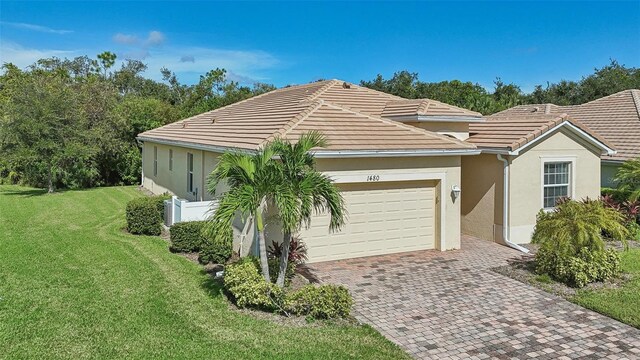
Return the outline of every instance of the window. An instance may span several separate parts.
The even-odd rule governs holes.
[[[157,146],[154,146],[154,172],[153,170],[154,176],[157,176],[158,172],[158,151]]]
[[[543,205],[545,209],[552,208],[554,207],[558,199],[570,196],[570,176],[571,162],[550,162],[548,163],[544,163],[544,172],[543,177],[544,181],[543,190]]]
[[[171,149],[169,149],[169,171],[172,171],[173,167],[173,150]]]
[[[187,153],[187,190],[189,193],[193,193],[194,188],[193,187],[193,154],[191,153]]]

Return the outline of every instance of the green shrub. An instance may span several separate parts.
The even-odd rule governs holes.
[[[618,189],[607,188],[603,188],[601,189],[600,190],[600,194],[604,197],[608,197],[612,199],[614,201],[620,204],[624,202],[629,200],[629,198],[631,195],[631,191]]]
[[[203,232],[206,222],[204,221],[192,221],[190,222],[183,222],[174,224],[170,229],[170,239],[171,243],[170,250],[176,252],[197,252],[204,248],[207,243],[207,240]]]
[[[618,211],[606,206],[602,200],[595,201],[586,199],[580,202],[572,200],[561,201],[552,212],[545,212],[541,211],[538,215],[532,241],[541,245],[536,254],[536,271],[540,274],[547,274],[559,281],[571,286],[582,287],[591,282],[605,280],[620,274],[620,258],[618,253],[613,249],[605,250],[603,232],[607,233],[614,239],[622,241],[625,245],[629,233],[623,224],[625,220],[624,216]]]
[[[155,197],[141,197],[132,200],[127,203],[126,210],[127,229],[131,234],[150,235],[160,235],[163,216],[158,211],[157,205],[158,201]]]
[[[353,304],[353,300],[348,290],[344,286],[326,284],[319,286],[309,285],[305,286],[294,292],[287,295],[285,301],[285,309],[293,314],[312,317],[316,319],[328,319],[345,318],[349,316]]]
[[[272,311],[280,309],[282,305],[284,296],[282,289],[274,284],[266,282],[260,274],[253,258],[247,257],[235,263],[226,266],[224,276],[224,287],[234,298],[236,304],[240,307],[249,307],[262,309]]]
[[[200,251],[198,259],[200,263],[205,264],[211,263],[218,264],[224,264],[233,256],[232,240],[230,239],[227,241],[215,241],[217,242],[209,241],[205,242]]]
[[[582,287],[590,283],[598,281],[604,281],[619,275],[621,270],[619,253],[613,249],[591,251],[586,248],[579,252],[577,256],[570,256],[560,255],[556,253],[551,249],[545,247],[539,249],[536,255],[536,271],[541,274],[547,274],[556,280],[575,287]]]

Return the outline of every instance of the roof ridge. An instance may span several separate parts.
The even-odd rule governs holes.
[[[632,98],[634,101],[639,118],[640,120],[640,90],[636,89],[629,89],[631,90]]]
[[[332,102],[324,102],[325,105],[336,108],[341,109],[348,112],[380,121],[390,124],[400,128],[412,131],[418,133],[441,139],[460,145],[471,148],[475,148],[475,145],[456,139],[452,138],[433,132],[429,131],[410,125],[406,125],[396,121],[387,119],[380,117],[359,112],[352,109],[348,107],[343,105],[339,105]]]
[[[327,84],[326,84],[320,88],[310,95],[310,97],[302,101],[301,102],[301,103],[307,101],[311,102],[315,100],[323,94],[330,88],[340,82],[336,79],[332,79],[327,81]]]
[[[258,145],[259,147],[279,137],[283,137],[292,129],[307,118],[312,113],[325,103],[324,99],[320,99],[309,102],[309,106],[303,111],[299,113],[295,116],[282,127],[266,138]]]

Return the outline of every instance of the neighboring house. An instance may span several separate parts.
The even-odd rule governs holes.
[[[225,151],[254,151],[277,136],[295,141],[303,132],[318,130],[328,138],[329,146],[315,152],[318,169],[331,176],[343,192],[349,216],[348,223],[340,232],[329,234],[327,216],[315,216],[309,229],[304,229],[300,235],[307,245],[310,262],[428,249],[448,250],[460,248],[460,232],[464,231],[494,241],[506,242],[501,235],[504,214],[511,214],[505,221],[516,230],[507,238],[521,243],[530,241],[531,216],[563,195],[578,197],[595,196],[599,193],[599,155],[613,152],[608,144],[578,122],[566,116],[538,117],[516,124],[496,118],[485,119],[478,113],[428,99],[409,100],[336,80],[329,80],[277,90],[140,134],[138,139],[143,142],[143,186],[155,193],[170,192],[179,197],[192,201],[212,200],[206,192],[206,176],[215,168],[218,156]],[[281,240],[277,219],[271,218],[266,232],[269,240]],[[510,170],[507,177],[508,201],[503,202],[502,192],[506,170]],[[251,235],[244,249],[255,248]],[[497,157],[508,159],[509,165],[506,169]],[[531,194],[531,199],[516,195]]]
[[[550,104],[541,104],[521,105],[500,112],[494,115],[507,115],[511,116],[545,114],[567,114],[577,119],[615,146],[617,154],[610,156],[603,156],[601,166],[601,185],[608,187],[615,187],[614,178],[618,168],[624,161],[640,157],[640,90],[634,89],[619,92],[615,94],[591,101],[581,105],[561,106]]]

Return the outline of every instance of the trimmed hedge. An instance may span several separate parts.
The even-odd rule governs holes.
[[[164,211],[164,200],[170,199],[170,195],[159,195],[161,196],[142,197],[134,199],[128,202],[126,208],[127,229],[131,234],[160,236],[162,226]]]
[[[586,248],[579,252],[577,256],[563,256],[546,247],[541,247],[536,254],[536,271],[541,274],[548,274],[553,278],[570,286],[577,287],[583,287],[590,283],[598,281],[604,281],[619,275],[621,273],[620,256],[618,252],[613,249],[607,249],[603,251],[591,251]]]
[[[170,250],[174,252],[198,252],[207,245],[207,239],[203,233],[203,230],[206,225],[206,221],[192,221],[190,222],[183,222],[174,224],[170,229],[170,242],[171,240]]]
[[[206,225],[204,225],[202,231],[203,236],[205,239],[201,246],[198,261],[203,264],[213,263],[218,264],[224,264],[232,257],[233,251],[233,231],[231,227],[226,228],[226,231],[215,238],[207,235]]]
[[[322,286],[307,285],[292,293],[286,296],[285,305],[285,309],[294,314],[304,316],[309,316],[316,319],[326,319],[345,318],[349,316],[353,304],[353,300],[348,290],[344,286],[327,284]]]

